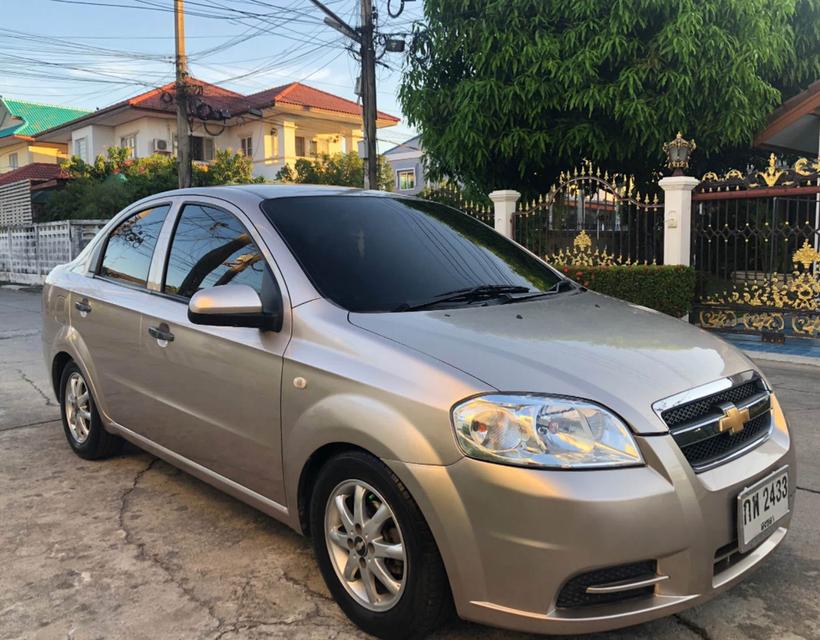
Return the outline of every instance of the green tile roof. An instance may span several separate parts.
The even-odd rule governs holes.
[[[11,126],[0,130],[0,137],[5,137],[10,135],[33,136],[43,131],[70,121],[87,114],[87,111],[58,106],[41,104],[1,98],[0,103],[15,117],[22,120],[22,124]]]

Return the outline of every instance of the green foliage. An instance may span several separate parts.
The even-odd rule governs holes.
[[[597,292],[657,310],[676,317],[680,317],[689,311],[695,296],[696,272],[692,267],[676,265],[638,265],[603,267],[569,266],[558,267],[570,278]]]
[[[816,78],[820,0],[641,0],[425,0],[426,27],[420,28],[411,48],[399,96],[410,123],[420,128],[433,178],[447,175],[485,192],[498,188],[517,188],[525,192],[540,192],[550,184],[557,172],[587,159],[610,170],[647,175],[662,164],[662,144],[680,130],[697,141],[699,155],[706,157],[727,148],[748,145],[781,99],[778,78],[788,85],[805,85]]]
[[[285,182],[305,184],[321,184],[362,188],[364,181],[364,161],[354,152],[330,154],[324,154],[315,159],[300,158],[296,160],[293,168],[286,164],[276,175],[276,179]],[[379,156],[378,165],[378,189],[392,191],[393,183],[393,175],[389,164],[383,156]]]
[[[46,221],[68,219],[108,219],[130,203],[147,196],[178,188],[177,158],[159,154],[133,160],[129,159],[127,148],[110,147],[106,157],[99,156],[90,164],[75,156],[62,165],[72,179],[65,187],[51,196],[42,219]],[[193,186],[209,186],[223,184],[259,182],[263,180],[252,177],[252,164],[249,158],[220,149],[211,165],[194,165]]]

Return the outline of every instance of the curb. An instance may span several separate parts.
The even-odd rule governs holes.
[[[742,349],[743,353],[752,359],[765,361],[808,366],[820,367],[820,358],[805,356],[781,354],[764,351],[758,351]]]

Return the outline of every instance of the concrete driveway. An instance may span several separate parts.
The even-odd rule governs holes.
[[[0,638],[118,639],[363,638],[330,599],[316,568],[308,542],[283,526],[168,465],[136,449],[104,462],[85,462],[74,455],[64,441],[59,414],[40,353],[39,294],[0,288]],[[820,639],[820,392],[820,368],[762,362],[791,418],[800,463],[796,515],[789,538],[768,563],[743,584],[701,607],[673,617],[618,632],[593,636],[599,639]],[[454,621],[438,638],[521,639],[525,636]]]

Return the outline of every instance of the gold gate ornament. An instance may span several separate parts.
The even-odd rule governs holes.
[[[791,257],[795,267],[791,274],[774,274],[764,283],[745,283],[741,286],[734,285],[732,290],[711,296],[704,300],[704,305],[743,305],[755,307],[774,307],[785,310],[816,312],[820,309],[820,278],[817,273],[812,273],[812,265],[820,261],[820,252],[806,241]],[[759,313],[741,314],[739,320],[747,329],[754,330],[782,331],[786,325],[783,311],[764,311]],[[732,312],[731,325],[725,313],[703,310],[699,316],[701,326],[712,328],[730,328],[737,325],[738,317]],[[791,321],[793,332],[803,335],[820,335],[820,316],[814,318],[795,314]]]

